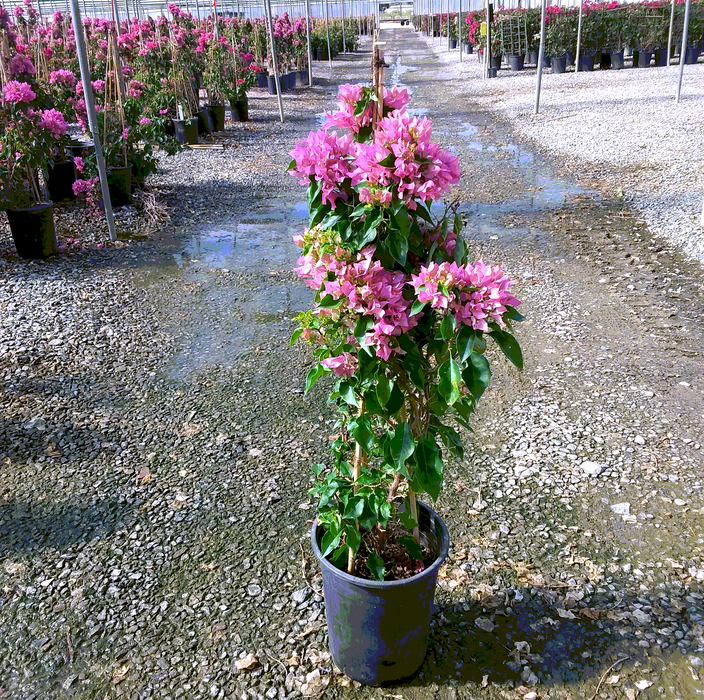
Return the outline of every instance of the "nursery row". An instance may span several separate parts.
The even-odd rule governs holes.
[[[681,44],[684,24],[684,3],[679,0],[674,4],[674,16],[671,3],[664,0],[656,0],[652,2],[630,4],[606,3],[584,3],[580,41],[580,54],[593,57],[602,54],[613,54],[622,56],[625,49],[629,49],[641,55],[641,65],[646,65],[645,58],[664,51],[661,60],[665,62],[671,19],[673,43],[678,49]],[[538,50],[540,41],[540,9],[535,9],[496,10],[493,15],[490,34],[492,55],[519,56]],[[487,14],[482,10],[461,15],[461,36],[458,13],[414,16],[413,20],[416,30],[432,36],[449,38],[451,49],[461,43],[465,51],[486,48],[486,34],[480,30]],[[570,7],[548,6],[546,16],[546,30],[545,53],[552,57],[562,57],[576,52],[578,29],[579,8]],[[693,0],[691,7],[688,35],[687,62],[696,62],[704,46],[704,0]]]
[[[92,139],[100,137],[114,206],[129,202],[132,184],[140,185],[156,169],[157,149],[172,156],[185,144],[197,141],[197,131],[213,132],[223,127],[226,106],[231,109],[233,119],[248,120],[247,90],[272,82],[270,48],[265,20],[213,17],[200,20],[171,3],[168,17],[126,20],[118,24],[103,18],[82,20],[97,120],[97,134],[92,134],[71,18],[57,11],[50,22],[42,22],[30,0],[14,9],[13,16],[0,7],[0,210],[7,210],[11,226],[28,229],[28,216],[44,218],[37,227],[42,239],[17,252],[28,257],[48,254],[55,250],[50,202],[78,196],[94,206],[100,202],[100,188]],[[285,14],[273,18],[273,35],[282,89],[299,84],[308,69],[307,22]],[[328,59],[328,44],[332,55],[355,48],[359,31],[371,31],[371,18],[343,20],[312,20],[310,33],[313,55]]]

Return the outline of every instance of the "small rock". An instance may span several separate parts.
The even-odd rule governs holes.
[[[693,667],[700,667],[704,666],[704,659],[703,661],[701,657],[696,656],[689,658],[689,664]]]
[[[260,586],[256,584],[250,584],[247,588],[247,593],[251,596],[255,597],[261,594],[262,590]]]
[[[612,511],[618,515],[626,516],[630,514],[630,504],[631,503],[627,502],[620,503],[611,505]]]
[[[489,618],[480,617],[475,619],[475,625],[479,628],[489,633],[491,633],[495,629],[495,625]]]
[[[604,465],[591,461],[586,461],[581,464],[581,469],[587,474],[591,476],[597,476],[601,474],[604,469]]]
[[[41,432],[46,430],[46,422],[44,418],[38,416],[31,419],[25,426],[25,430],[30,430],[35,429]]]
[[[309,594],[309,590],[307,588],[303,588],[296,591],[292,594],[292,599],[298,604],[302,603],[308,598]]]
[[[650,615],[641,610],[637,609],[632,614],[634,620],[640,624],[643,625],[650,623],[651,619]]]

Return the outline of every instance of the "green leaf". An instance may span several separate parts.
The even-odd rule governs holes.
[[[463,459],[464,455],[464,447],[461,438],[455,429],[450,426],[440,424],[438,427],[438,432],[444,445],[452,455],[458,459]],[[456,401],[455,407],[459,404]]]
[[[385,576],[385,568],[383,560],[374,552],[370,552],[367,559],[367,567],[376,580],[383,581]]]
[[[455,346],[457,350],[459,362],[463,364],[468,360],[473,348],[476,335],[474,329],[466,325],[462,325],[455,340]]]
[[[329,309],[334,309],[339,307],[343,302],[343,298],[338,299],[334,299],[332,295],[326,294],[318,303],[318,308]]]
[[[359,403],[354,389],[349,383],[345,382],[340,384],[339,393],[342,399],[349,405],[359,407]]]
[[[390,415],[396,414],[401,408],[405,402],[405,396],[395,383],[394,385],[390,397],[386,405],[386,412]]]
[[[408,238],[396,228],[391,228],[388,233],[385,243],[387,249],[392,257],[401,265],[405,265],[408,252]]]
[[[348,525],[344,528],[346,543],[355,555],[358,550],[361,543],[361,535],[357,528],[353,525]]]
[[[297,164],[295,159],[292,159],[289,164],[287,168],[287,171],[295,168]]]
[[[459,265],[464,264],[466,260],[467,256],[467,251],[466,244],[463,238],[459,234],[456,239],[454,254],[454,261]]]
[[[398,514],[400,520],[404,527],[406,527],[409,531],[413,531],[414,528],[418,526],[417,521],[413,518],[408,502],[406,502],[406,506],[405,510],[399,511]]]
[[[460,383],[462,379],[459,366],[451,357],[440,366],[438,373],[439,379],[438,386],[438,390],[440,394],[447,402],[450,405],[454,404],[460,397]]]
[[[506,309],[508,310],[504,313],[503,318],[508,320],[521,322],[526,319],[513,307],[507,304]]]
[[[423,310],[427,303],[428,302],[421,302],[416,299],[413,303],[411,307],[410,316],[414,316]]]
[[[329,558],[330,563],[334,566],[341,570],[346,570],[348,556],[347,554],[348,550],[346,546],[342,546],[337,549]]]
[[[451,313],[447,313],[443,318],[440,324],[440,337],[444,340],[448,340],[452,338],[455,330],[456,322]]]
[[[415,443],[409,426],[407,422],[402,422],[397,425],[390,447],[393,460],[398,470],[406,476],[408,472],[406,466],[406,462],[413,453],[415,448]]]
[[[437,446],[432,438],[425,437],[418,440],[413,458],[416,467],[414,475],[423,490],[430,495],[434,502],[438,498],[442,485],[443,479],[442,475],[443,469],[443,464],[440,452]]]
[[[362,217],[367,212],[371,205],[364,203],[356,206],[354,210],[351,213],[349,217],[352,220],[356,220]]]
[[[392,379],[388,378],[381,372],[376,375],[377,384],[376,387],[376,394],[379,401],[382,406],[386,406],[391,396],[392,391],[395,385]]]
[[[465,384],[477,401],[483,394],[490,382],[491,376],[491,371],[488,362],[484,356],[476,352],[472,351],[470,354],[469,363],[462,373],[462,377]]]
[[[333,532],[329,530],[322,538],[321,547],[323,557],[327,557],[332,551],[338,547],[341,539],[341,533],[333,534]]]
[[[343,518],[346,519],[357,519],[362,516],[365,504],[364,498],[358,495],[351,498],[348,503]]]
[[[379,165],[386,168],[391,168],[395,166],[396,156],[392,153],[385,158],[379,162]]]
[[[415,342],[406,334],[403,334],[398,337],[399,346],[403,349],[405,353],[401,358],[400,362],[410,377],[413,384],[420,390],[424,390],[425,386],[425,375],[421,367],[421,358],[419,350]]]
[[[325,216],[320,225],[321,230],[325,230],[331,228],[340,221],[346,218],[346,214],[338,209],[339,210],[331,211]]]
[[[519,345],[513,335],[505,331],[498,330],[494,330],[489,333],[494,339],[508,359],[519,369],[523,369],[523,356]]]
[[[414,559],[422,561],[424,557],[423,556],[422,549],[419,543],[412,537],[408,536],[405,536],[400,538],[399,542],[406,548],[408,552]]]
[[[291,348],[302,334],[303,332],[303,328],[297,328],[293,333],[290,342],[290,343]]]
[[[348,423],[348,429],[353,435],[355,440],[367,453],[371,453],[373,448],[374,434],[369,419],[365,416],[359,416]]]
[[[317,478],[319,476],[325,468],[325,464],[316,464],[311,467],[311,469]]]
[[[322,365],[318,364],[308,372],[306,380],[305,393],[307,394],[310,389],[320,377],[324,375],[326,372],[325,368]]]

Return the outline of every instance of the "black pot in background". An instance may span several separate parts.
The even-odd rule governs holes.
[[[667,48],[663,49],[658,49],[654,52],[655,56],[655,66],[660,67],[664,67],[669,65]]]
[[[301,80],[301,86],[308,86],[309,80],[309,73],[307,69],[299,71]]]
[[[420,501],[418,507],[420,531],[437,558],[421,573],[404,580],[394,581],[372,581],[353,576],[338,569],[322,556],[320,548],[321,531],[314,523],[311,534],[313,550],[322,570],[325,605],[330,647],[334,662],[346,675],[365,684],[376,685],[409,677],[417,671],[426,657],[431,609],[439,570],[447,555],[449,547],[449,534],[440,516]]]
[[[498,69],[496,68],[488,68],[487,71],[487,77],[490,78],[496,78],[498,75]]]
[[[175,136],[181,144],[194,144],[198,143],[198,130],[196,118],[191,118],[187,120],[173,120]]]
[[[131,204],[131,165],[121,167],[115,167],[107,168],[108,187],[111,203],[113,207],[125,206]]]
[[[685,55],[685,64],[691,65],[692,64],[697,64],[699,56],[701,52],[699,48],[695,47],[687,47]]]
[[[624,68],[624,51],[610,53],[611,65],[613,69],[617,69],[619,70]]]
[[[201,110],[195,114],[196,120],[197,118],[198,132],[200,134],[207,135],[212,133],[213,129],[211,120],[207,110]]]
[[[323,60],[322,55],[322,51],[320,48],[316,48],[315,51],[314,60],[320,61]]]
[[[91,141],[78,141],[72,140],[69,149],[73,157],[80,157],[84,158],[92,154],[94,150],[94,143]]]
[[[543,68],[550,68],[552,64],[552,58],[546,54],[544,54],[543,59]]]
[[[634,68],[636,65],[640,68],[644,68],[649,67],[652,58],[653,52],[639,51],[636,59],[634,51]]]
[[[575,58],[573,53],[568,51],[566,54],[566,65],[574,65]]]
[[[257,87],[262,88],[266,88],[267,86],[267,73],[265,72],[261,71],[257,73]]]
[[[499,70],[501,67],[502,58],[499,54],[499,56],[491,56],[491,61],[490,68],[492,69]]]
[[[213,132],[218,132],[224,130],[225,116],[225,109],[224,105],[208,105],[206,109],[211,122]]]
[[[523,69],[523,57],[520,55],[508,55],[508,60],[509,66],[512,71],[519,71]]]
[[[167,119],[166,123],[165,124],[165,133],[170,136],[175,136],[175,129],[174,124],[172,119]]]
[[[467,42],[463,42],[462,47],[463,52],[466,54],[471,54],[473,51],[473,47],[471,43]]]
[[[49,166],[47,172],[47,188],[52,202],[59,202],[65,200],[74,200],[76,197],[73,191],[72,186],[76,179],[76,170],[73,160],[63,161],[55,162],[53,166]]]
[[[552,57],[552,67],[553,73],[560,74],[566,72],[567,60],[567,55],[556,57]]]
[[[248,102],[247,98],[237,100],[232,100],[230,103],[232,120],[235,121],[243,121],[241,122],[249,121],[248,108]]]
[[[611,54],[602,52],[600,55],[600,68],[603,69],[611,68]]]
[[[269,94],[276,95],[276,80],[274,75],[268,75],[267,79],[268,81],[268,90]],[[282,85],[281,76],[279,76],[279,88],[281,92],[283,92]]]
[[[537,66],[538,60],[538,51],[534,50],[530,50],[526,53],[525,62],[526,64],[535,65]]]
[[[579,61],[579,71],[589,72],[593,71],[594,65],[594,61],[595,57],[592,55],[581,55]]]
[[[6,211],[15,246],[19,257],[26,259],[43,259],[56,254],[57,248],[52,207],[52,203],[46,203],[27,208]]]
[[[450,49],[452,49],[453,50],[457,48],[457,39],[450,38]]]

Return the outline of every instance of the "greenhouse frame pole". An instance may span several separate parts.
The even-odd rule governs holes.
[[[670,17],[668,38],[667,53],[667,65],[669,67],[672,53],[673,25],[675,10],[675,0],[672,0],[670,10]]]
[[[283,124],[284,120],[284,116],[281,89],[276,51],[272,17],[271,0],[266,0],[266,4],[264,8],[265,12],[267,26],[269,34],[272,60],[273,64],[276,90],[280,119]]]
[[[106,168],[98,128],[98,122],[95,108],[91,78],[83,32],[74,29],[83,26],[77,0],[71,0],[71,11],[78,58],[83,88],[89,127],[93,137],[94,147],[99,175],[108,230],[111,241],[115,241],[117,238],[110,195],[108,185]]]
[[[342,24],[343,46],[343,54],[347,54],[346,30],[345,23],[346,25],[346,19],[345,0],[342,0]]]
[[[583,17],[583,2],[584,1],[580,0],[579,11],[578,23],[577,40],[576,48],[575,67],[575,71],[578,72],[580,71],[580,64],[581,42],[582,21]]]
[[[447,50],[450,50],[451,43],[450,34],[451,34],[450,27],[450,21],[451,23],[450,14],[450,0],[447,0]]]
[[[458,19],[458,44],[460,52],[460,64],[463,60],[463,48],[462,25],[462,0],[459,0]]]
[[[312,56],[312,51],[310,31],[310,0],[305,0],[306,23],[307,33],[307,45],[308,67],[308,82],[309,88],[313,86]]]
[[[542,0],[541,5],[541,23],[540,40],[538,61],[536,85],[535,96],[535,109],[534,113],[537,115],[539,111],[540,96],[541,88],[543,64],[545,48],[545,30],[546,10],[547,0]]]
[[[691,0],[686,0],[684,22],[680,59],[678,83],[676,97],[676,103],[680,103],[680,95],[682,83],[687,50],[686,51],[687,44],[689,23]]]
[[[328,57],[329,67],[332,68],[332,60],[330,40],[329,23],[329,7],[328,0],[325,0],[325,13],[326,31],[327,39]]]

